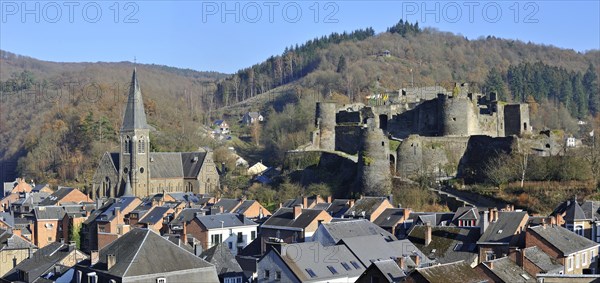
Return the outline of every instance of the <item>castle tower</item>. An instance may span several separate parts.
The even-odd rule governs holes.
[[[363,128],[360,143],[360,148],[358,164],[358,185],[363,194],[367,196],[388,196],[391,192],[391,175],[389,159],[389,141],[382,129],[377,128],[373,118],[367,119],[367,126]]]
[[[141,92],[137,79],[136,71],[134,68],[122,126],[120,130],[120,142],[121,146],[120,153],[120,163],[121,170],[119,174],[122,185],[118,186],[112,197],[120,196],[125,194],[126,183],[131,183],[128,194],[139,195],[147,195],[149,187],[149,154],[150,146],[149,133],[152,127],[147,124]]]
[[[317,132],[318,138],[317,136],[315,140],[315,144],[322,150],[333,151],[335,150],[335,136],[336,114],[336,107],[335,103],[323,102],[318,102],[316,106],[315,124],[318,130]]]

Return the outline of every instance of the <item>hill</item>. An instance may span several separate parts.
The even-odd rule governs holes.
[[[150,123],[160,130],[154,138],[154,150],[190,150],[202,145],[197,131],[207,118],[205,110],[209,108],[209,101],[204,99],[211,83],[227,75],[215,72],[202,72],[165,66],[134,64],[130,62],[106,63],[66,63],[48,62],[0,50],[0,81],[1,85],[0,108],[0,159],[2,166],[2,181],[14,180],[16,167],[21,176],[47,182],[80,185],[89,180],[102,151],[116,149],[123,108],[133,68],[137,67]]]

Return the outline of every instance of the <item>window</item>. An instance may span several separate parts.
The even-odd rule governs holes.
[[[337,270],[332,266],[327,266],[327,267],[332,273],[334,275],[338,274]]]
[[[216,245],[220,243],[222,243],[222,235],[220,234],[213,234],[215,235],[211,235],[211,240],[212,246]]]
[[[251,231],[251,240],[254,240],[256,237],[256,231]]]
[[[124,154],[129,154],[130,152],[130,138],[128,135],[125,139],[125,140],[123,144],[123,150]]]
[[[311,278],[313,278],[317,277],[313,270],[309,268],[307,268],[305,269],[307,273],[308,273]]]
[[[578,268],[580,267],[580,254],[576,254],[575,259],[576,265],[575,263],[577,269]]]
[[[157,278],[156,281],[156,283],[165,283],[167,282],[166,278]]]
[[[341,264],[347,271],[351,270],[350,266],[345,262],[341,262]]]
[[[243,236],[242,232],[238,232],[237,235],[237,243],[243,243]]]
[[[52,242],[53,241],[52,237],[49,237],[47,238],[48,242]]]
[[[574,232],[577,234],[581,236],[583,236],[583,226],[579,225],[577,225],[576,227],[575,225]]]
[[[360,269],[360,265],[355,261],[350,261],[350,262],[355,269]]]
[[[233,249],[233,245],[232,242],[228,242],[228,247],[231,251]]]
[[[487,252],[486,255],[486,261],[494,260],[494,253],[492,252]]]
[[[269,279],[270,275],[270,271],[269,270],[265,270],[265,279]]]
[[[584,251],[582,255],[582,264],[583,266],[587,265],[587,251]]]
[[[146,152],[146,144],[143,138],[143,135],[138,142],[138,153],[143,154]]]
[[[281,279],[281,271],[276,271],[276,275],[275,279],[276,281],[280,281]]]
[[[568,270],[573,270],[573,257],[571,256],[572,257],[568,257],[567,262],[567,266]]]

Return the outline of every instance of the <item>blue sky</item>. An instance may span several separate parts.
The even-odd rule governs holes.
[[[600,48],[600,1],[458,1],[224,1],[67,1],[12,1],[0,0],[0,49],[49,61],[76,62],[117,61],[133,61],[134,56],[139,63],[152,63],[205,71],[211,70],[229,73],[262,61],[272,55],[280,54],[285,47],[333,32],[351,31],[360,28],[373,27],[378,34],[402,18],[411,22],[418,21],[422,27],[431,27],[465,36],[472,39],[488,35],[550,45],[582,51]]]

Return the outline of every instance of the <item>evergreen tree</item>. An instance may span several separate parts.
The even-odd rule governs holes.
[[[596,73],[594,66],[590,63],[587,70],[584,75],[582,81],[583,87],[588,99],[588,108],[592,115],[596,115],[600,110],[600,95],[598,87],[598,76]]]
[[[507,98],[507,93],[506,86],[503,79],[501,74],[497,70],[496,68],[492,68],[488,74],[486,81],[484,85],[485,89],[488,93],[490,92],[494,92],[498,95],[498,99],[501,100],[506,100]]]
[[[337,73],[344,73],[347,69],[347,65],[346,60],[343,54],[339,58],[337,68]]]

